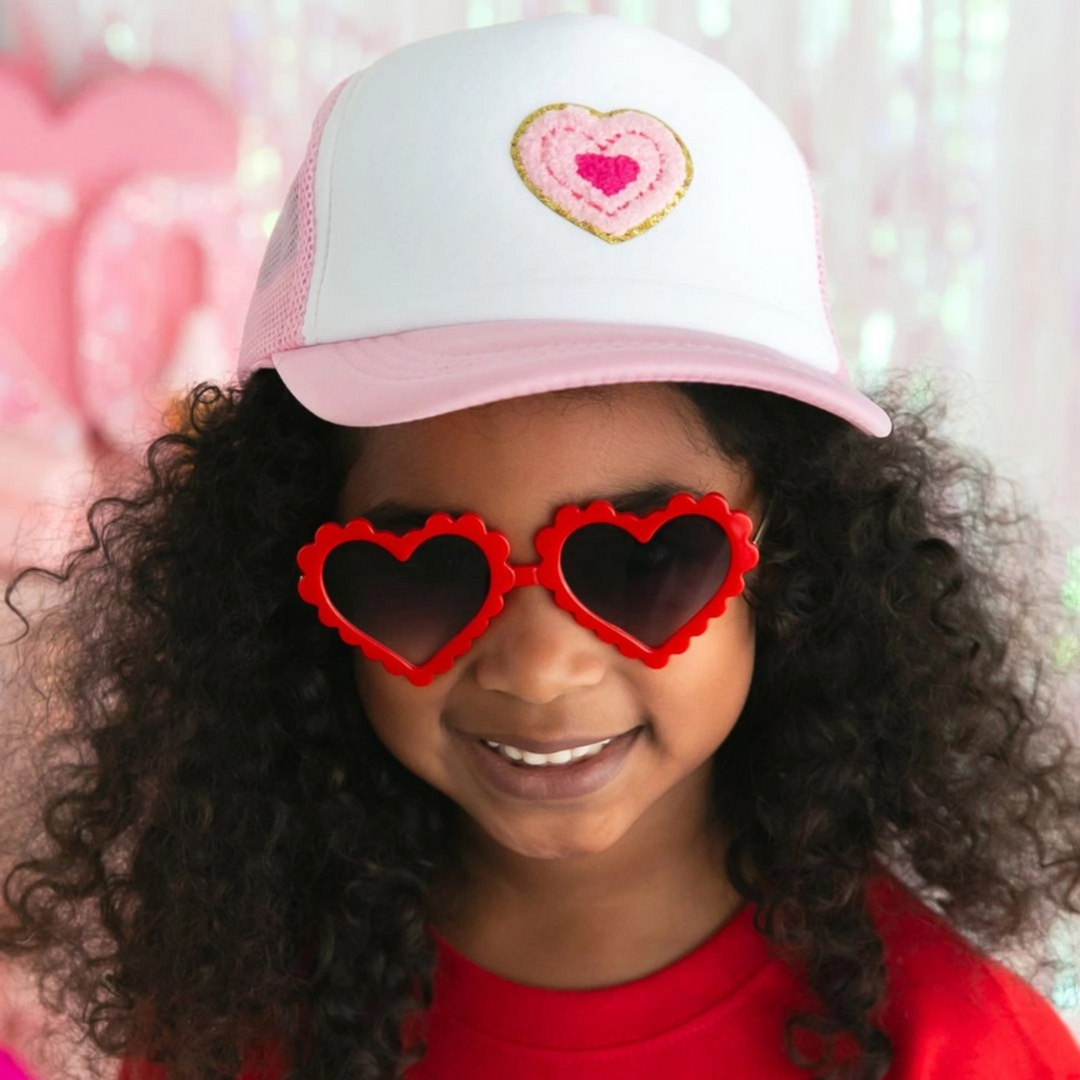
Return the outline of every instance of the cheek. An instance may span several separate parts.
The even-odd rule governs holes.
[[[430,730],[433,725],[437,728],[438,707],[426,689],[415,687],[405,678],[391,675],[377,662],[369,661],[358,650],[354,658],[354,670],[356,687],[366,715],[380,741],[400,761],[414,771],[421,771],[430,751],[430,743],[435,732]]]
[[[705,676],[728,707],[736,703],[740,710],[748,692],[753,672],[755,655],[755,638],[752,611],[742,597],[737,597],[707,634],[709,647],[702,659],[702,667],[709,669]]]
[[[687,652],[673,656],[666,668],[655,674],[666,676],[657,684],[654,700],[654,714],[676,719],[669,727],[669,736],[688,750],[710,753],[724,740],[738,719],[748,694],[754,667],[755,645],[751,612],[741,598],[736,598],[721,617],[713,622],[705,633],[693,641]]]

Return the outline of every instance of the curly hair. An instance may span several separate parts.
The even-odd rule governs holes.
[[[344,432],[302,409],[272,370],[256,372],[241,388],[204,383],[189,392],[182,429],[158,437],[125,494],[96,500],[87,514],[89,538],[54,571],[30,566],[11,579],[6,602],[24,621],[19,726],[38,756],[18,809],[27,831],[3,884],[9,919],[0,929],[0,952],[33,966],[47,1007],[73,1016],[99,1053],[163,1062],[171,1080],[237,1076],[244,1049],[274,1041],[286,1048],[295,1077],[397,1077],[425,1048],[406,1054],[402,1031],[411,1010],[431,1004],[435,950],[425,927],[429,883],[453,855],[453,803],[403,767],[378,741],[356,695],[349,650],[296,595],[295,553],[333,513],[350,458]],[[1054,617],[1037,566],[1045,534],[1035,518],[1005,505],[991,465],[938,434],[943,404],[911,405],[900,377],[873,395],[895,420],[890,437],[874,439],[827,412],[759,390],[673,383],[698,408],[721,452],[750,466],[770,513],[759,566],[746,585],[756,624],[756,668],[741,719],[714,757],[713,808],[732,836],[725,869],[738,892],[758,905],[755,925],[805,977],[826,1010],[787,1018],[784,1050],[814,1076],[877,1080],[891,1063],[891,1042],[871,1017],[887,988],[882,943],[865,906],[868,878],[886,864],[986,949],[1039,938],[1059,911],[1080,912],[1080,760],[1041,651]],[[34,581],[61,595],[30,620],[16,604],[16,591]],[[820,1055],[797,1049],[800,1029],[816,1037]],[[837,1058],[843,1038],[859,1049],[854,1063]]]

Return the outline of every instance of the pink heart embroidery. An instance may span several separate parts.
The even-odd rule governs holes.
[[[693,169],[689,152],[676,133],[658,118],[635,110],[616,110],[604,113],[576,104],[551,104],[533,112],[519,125],[511,144],[513,162],[524,183],[540,201],[568,220],[610,243],[620,242],[648,230],[670,212],[691,183]]]
[[[173,367],[183,347],[192,356],[201,343],[191,331],[221,311],[224,341],[239,341],[244,297],[258,265],[257,236],[241,247],[242,218],[228,184],[236,169],[236,118],[197,81],[169,70],[150,69],[105,75],[59,106],[47,91],[44,68],[5,59],[0,64],[0,236],[9,232],[9,243],[0,242],[0,477],[0,565],[9,569],[13,541],[19,536],[18,562],[58,561],[82,525],[75,510],[87,497],[91,459],[98,442],[129,451],[133,416],[160,431],[160,407],[168,395],[194,381]]]
[[[636,179],[641,168],[635,159],[622,155],[612,157],[596,154],[579,154],[576,158],[578,175],[591,183],[608,196],[616,194]]]

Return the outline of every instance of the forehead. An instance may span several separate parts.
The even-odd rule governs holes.
[[[356,432],[357,458],[342,493],[343,511],[356,516],[382,501],[393,500],[431,508],[469,508],[481,513],[541,513],[564,502],[581,502],[621,488],[667,482],[686,489],[703,488],[734,496],[747,479],[744,468],[720,455],[695,407],[678,391],[661,384],[621,384],[616,386],[540,394],[498,402],[420,420]]]

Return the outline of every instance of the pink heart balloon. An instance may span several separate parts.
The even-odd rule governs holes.
[[[134,176],[148,173],[218,179],[230,177],[235,169],[237,137],[234,117],[193,79],[163,69],[119,74],[90,87],[59,107],[48,101],[40,82],[23,67],[0,65],[0,172],[66,184],[74,202],[74,212],[62,222],[53,222],[19,258],[17,272],[0,276],[0,324],[34,360],[41,375],[64,401],[81,411],[73,295],[75,248],[85,216],[107,191]]]
[[[120,427],[116,417],[133,415],[147,396],[188,320],[205,306],[207,229],[217,228],[217,245],[227,243],[228,187],[236,170],[237,125],[228,109],[188,76],[165,70],[112,73],[60,105],[48,99],[41,72],[10,61],[0,65],[0,230],[6,241],[0,244],[0,412],[5,469],[0,477],[0,546],[9,559],[13,539],[20,535],[20,562],[33,557],[34,546],[20,528],[32,504],[68,500],[72,477],[85,471],[94,438],[115,441]],[[176,198],[179,209],[159,200],[153,221],[121,220],[113,192],[149,191],[154,177],[172,182],[176,193],[187,183],[222,209],[202,231],[191,226],[193,198]],[[110,259],[89,257],[90,273],[109,271],[111,280],[98,282],[114,301],[125,294],[139,309],[137,333],[104,318],[96,299],[79,296],[80,260],[106,250],[95,222],[111,229]],[[115,259],[118,230],[139,233],[139,242],[127,262]],[[54,515],[46,515],[54,533],[61,528]],[[107,348],[86,348],[92,339]]]
[[[242,324],[264,242],[261,228],[242,228],[248,209],[231,186],[149,175],[129,182],[100,201],[83,228],[77,250],[75,291],[78,329],[77,368],[84,414],[112,445],[140,445],[160,427],[160,414],[172,392],[203,377],[222,378],[232,369],[228,362],[242,333]],[[221,338],[217,347],[203,347],[194,367],[178,355],[198,316],[210,311],[216,315]],[[216,361],[225,370],[207,370],[207,363]]]

